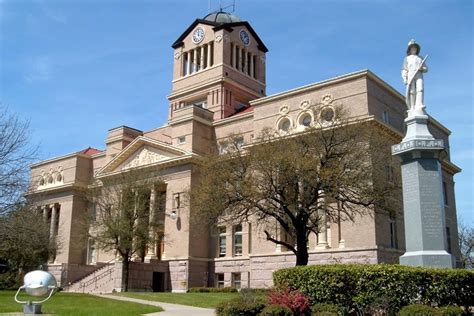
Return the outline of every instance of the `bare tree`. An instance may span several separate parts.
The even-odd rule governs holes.
[[[11,210],[13,206],[17,204],[22,194],[27,188],[28,165],[33,161],[37,150],[29,145],[29,126],[28,122],[22,121],[15,115],[8,112],[6,108],[0,106],[0,215],[4,214]]]
[[[20,205],[18,204],[16,208],[5,215],[0,217],[0,259],[7,261],[11,270],[21,272],[30,267],[36,267],[47,262],[49,258],[54,257],[56,249],[56,240],[50,238],[50,228],[42,216],[38,214],[27,205]]]
[[[458,237],[459,247],[461,254],[461,263],[463,268],[470,269],[474,268],[474,228],[468,225],[461,221],[460,220],[458,228]]]
[[[253,221],[262,226],[267,240],[276,244],[284,246],[295,254],[297,265],[306,265],[308,261],[308,238],[310,234],[320,232],[324,221],[353,220],[357,214],[371,213],[376,210],[395,211],[399,209],[397,197],[400,193],[396,179],[387,180],[387,166],[391,165],[390,145],[384,137],[376,133],[376,129],[370,122],[360,121],[350,121],[342,107],[336,107],[334,112],[316,126],[299,133],[277,135],[271,131],[264,131],[256,141],[241,148],[238,141],[228,148],[227,154],[213,155],[204,163],[200,173],[201,179],[200,184],[192,188],[190,193],[193,210],[203,219],[210,219],[213,223]],[[275,221],[285,234],[280,234],[275,232]]]
[[[159,180],[147,178],[148,174],[135,170],[131,170],[102,180],[100,185],[91,190],[90,200],[95,206],[96,211],[90,224],[90,236],[102,250],[115,252],[121,259],[123,263],[122,290],[128,291],[128,278],[130,262],[135,255],[143,260],[146,248],[149,243],[154,241],[155,236],[150,235],[151,227],[159,224],[158,219],[153,217],[150,222],[150,193],[152,188],[163,183]],[[161,195],[158,195],[154,202],[155,205],[160,205],[159,199]]]

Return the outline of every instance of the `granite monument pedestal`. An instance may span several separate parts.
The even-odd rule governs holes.
[[[400,263],[405,265],[429,267],[450,268],[454,267],[454,257],[447,252],[446,227],[440,158],[445,149],[443,140],[435,139],[428,130],[427,124],[428,116],[421,113],[410,113],[405,122],[407,126],[407,134],[400,144],[392,145],[392,154],[401,158],[401,165],[405,230],[406,252],[400,258]]]

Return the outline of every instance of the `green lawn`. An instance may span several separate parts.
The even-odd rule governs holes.
[[[42,313],[49,313],[58,315],[85,316],[105,316],[109,315],[120,316],[134,316],[161,311],[163,310],[158,307],[101,298],[86,294],[64,293],[61,292],[54,295],[50,300],[43,304]],[[17,312],[22,312],[22,306],[14,301],[15,291],[0,291],[0,313]],[[20,300],[26,300],[28,296],[24,294],[20,296]]]
[[[221,302],[225,301],[230,300],[239,296],[239,293],[167,293],[157,292],[153,293],[149,292],[145,293],[135,292],[128,292],[124,293],[119,293],[115,294],[118,295],[147,300],[155,301],[178,304],[207,308],[214,308]]]

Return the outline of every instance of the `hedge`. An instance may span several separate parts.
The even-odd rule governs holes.
[[[424,316],[459,316],[463,315],[463,310],[459,307],[449,306],[438,308],[434,308],[429,306],[418,304],[410,305],[404,307],[399,311],[398,316],[417,316],[415,315]]]
[[[229,293],[238,292],[237,288],[231,287],[218,288],[212,287],[191,287],[193,288],[189,288],[188,291],[190,293]]]
[[[474,272],[458,269],[432,269],[383,264],[375,265],[347,264],[333,264],[331,265],[302,266],[278,270],[273,273],[273,279],[275,286],[288,286],[299,290],[309,298],[312,304],[319,303],[329,303],[339,305],[354,311],[360,311],[367,312],[371,310],[383,309],[391,312],[398,311],[403,306],[416,303],[438,306],[454,305],[461,306],[470,306],[474,301]]]
[[[259,315],[262,310],[264,309],[265,305],[262,301],[257,300],[253,301],[247,301],[241,297],[228,301],[222,302],[216,307],[215,312],[217,316],[255,316]]]

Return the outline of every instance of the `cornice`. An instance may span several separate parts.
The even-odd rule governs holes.
[[[40,161],[41,162],[34,163],[29,166],[31,169],[34,168],[51,163],[56,162],[67,159],[77,157],[81,157],[91,159],[89,158],[93,157],[85,154],[79,153],[75,152],[77,153],[72,153],[61,156],[48,159]]]
[[[77,191],[83,191],[87,189],[87,184],[82,183],[78,182],[73,182],[75,183],[70,183],[62,185],[52,187],[38,190],[30,190],[23,195],[26,197],[30,197],[39,195],[50,194],[61,192],[74,190]]]
[[[195,163],[199,164],[201,159],[199,155],[192,153],[186,155],[172,158],[149,164],[124,170],[120,170],[109,172],[104,172],[100,174],[99,173],[93,178],[97,180],[115,176],[119,174],[126,173],[131,171],[152,169],[158,167],[163,168],[167,168],[173,166],[180,165],[188,163]]]
[[[252,118],[254,113],[253,112],[250,112],[242,114],[238,114],[234,116],[228,117],[214,122],[213,125],[213,126],[217,127],[223,125],[229,124],[234,122],[250,118]]]

